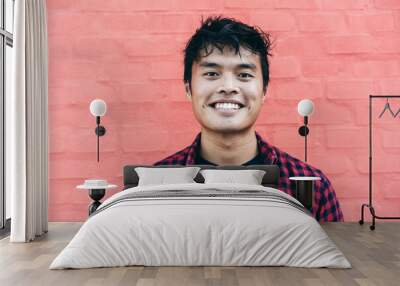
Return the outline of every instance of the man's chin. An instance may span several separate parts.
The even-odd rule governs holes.
[[[244,128],[242,127],[236,127],[230,126],[222,127],[220,126],[212,128],[208,128],[203,126],[203,128],[202,129],[210,132],[219,134],[228,135],[232,135],[245,134],[249,132],[250,129],[251,131],[252,126]]]

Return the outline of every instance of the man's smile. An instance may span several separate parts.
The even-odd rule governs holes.
[[[244,108],[244,105],[240,103],[225,101],[227,102],[221,101],[217,101],[219,102],[215,102],[208,105],[209,108],[210,106],[214,112],[215,110],[218,114],[226,116],[231,116],[236,114],[240,112],[240,110]]]

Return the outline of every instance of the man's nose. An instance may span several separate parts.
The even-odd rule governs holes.
[[[235,81],[234,77],[230,75],[225,75],[222,79],[220,87],[218,89],[218,93],[224,93],[229,94],[234,93],[234,94],[239,92],[239,89],[236,82]]]

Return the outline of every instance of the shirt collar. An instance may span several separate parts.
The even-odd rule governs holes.
[[[259,152],[265,164],[275,164],[277,163],[277,159],[278,157],[275,148],[262,138],[260,134],[256,132],[255,133]],[[195,165],[196,163],[196,155],[200,152],[201,140],[201,132],[199,132],[190,146],[188,151],[185,165]]]

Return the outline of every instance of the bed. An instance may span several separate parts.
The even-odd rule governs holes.
[[[165,168],[164,172],[173,172],[174,168],[185,168],[189,166],[162,166],[130,165],[124,167],[124,190],[106,199],[95,213],[91,215],[71,241],[52,262],[50,269],[109,267],[136,265],[153,266],[272,266],[350,268],[350,264],[343,254],[301,203],[285,193],[277,189],[279,178],[279,168],[274,165],[244,166],[193,166],[200,170],[191,182],[140,185],[138,173],[141,168],[147,170]],[[205,172],[212,170],[238,170],[242,173],[252,170],[262,170],[261,184],[237,183],[233,177],[233,183],[205,182]]]

